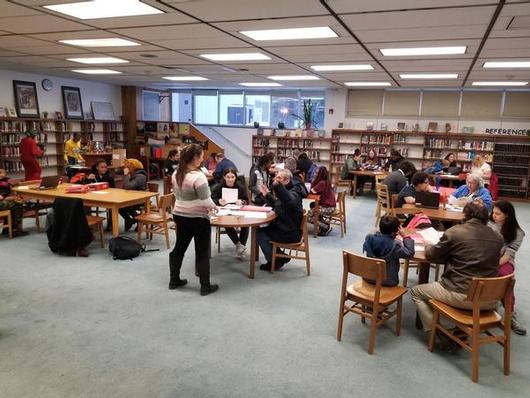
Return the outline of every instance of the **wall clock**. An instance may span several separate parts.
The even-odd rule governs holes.
[[[48,91],[52,90],[53,86],[53,82],[49,79],[43,79],[41,84],[43,89],[46,91]]]

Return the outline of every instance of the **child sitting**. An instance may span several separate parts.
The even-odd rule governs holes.
[[[23,232],[22,228],[23,206],[22,208],[23,201],[12,194],[11,185],[4,169],[0,169],[0,211],[7,210],[11,211],[12,222],[14,231],[13,234],[14,237],[27,235],[27,233]],[[8,229],[4,228],[1,234],[8,234]]]
[[[363,246],[363,250],[368,257],[383,259],[386,261],[386,278],[383,282],[383,286],[397,286],[399,282],[400,258],[411,258],[415,255],[414,245],[414,241],[410,238],[410,234],[404,229],[400,227],[400,222],[396,217],[386,215],[381,218],[379,225],[379,232],[367,235]],[[395,239],[398,234],[403,237],[403,244]],[[375,281],[367,281],[371,283],[375,283]]]

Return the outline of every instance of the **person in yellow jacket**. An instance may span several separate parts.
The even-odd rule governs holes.
[[[81,144],[80,139],[78,133],[74,133],[72,137],[65,142],[65,151],[64,158],[68,165],[75,165],[79,163],[84,163],[84,159],[81,155]]]

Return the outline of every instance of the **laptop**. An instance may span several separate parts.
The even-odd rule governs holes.
[[[453,175],[459,175],[462,171],[462,167],[448,167],[448,169],[447,173]]]
[[[440,200],[440,193],[438,192],[416,192],[416,206],[418,207],[429,208],[439,208]]]
[[[41,182],[39,186],[33,186],[32,189],[45,190],[54,189],[58,187],[59,181],[61,177],[59,176],[44,176],[46,177],[42,177]]]

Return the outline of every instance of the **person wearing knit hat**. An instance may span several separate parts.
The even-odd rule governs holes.
[[[124,165],[123,189],[130,190],[136,190],[145,191],[147,184],[147,175],[142,163],[136,159],[130,158],[125,160]],[[138,206],[130,206],[132,207],[123,208],[119,210],[120,215],[124,218],[125,224],[125,231],[129,231],[136,222],[135,218],[138,214]]]
[[[38,157],[42,156],[44,152],[43,149],[38,146],[35,140],[35,133],[33,129],[28,129],[25,133],[26,137],[22,138],[19,145],[21,161],[23,165],[25,173],[25,180],[39,180],[41,177],[41,167],[37,159]]]

